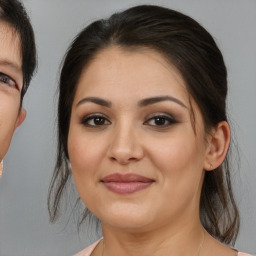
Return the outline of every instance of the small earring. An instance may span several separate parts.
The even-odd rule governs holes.
[[[70,162],[68,158],[66,161],[67,167],[70,173],[71,172],[72,174],[72,167]]]
[[[3,159],[0,163],[0,178],[1,178],[3,170]]]
[[[213,168],[213,166],[210,162],[209,166],[210,164],[210,170],[213,170],[212,166]]]

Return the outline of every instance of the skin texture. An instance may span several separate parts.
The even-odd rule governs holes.
[[[101,51],[83,71],[80,78],[74,100],[72,110],[68,140],[68,150],[75,183],[80,196],[84,203],[101,221],[105,243],[104,256],[111,255],[171,255],[194,255],[202,243],[208,243],[210,249],[211,238],[204,231],[199,220],[199,201],[205,170],[213,169],[223,161],[228,147],[229,139],[229,129],[227,123],[223,122],[213,129],[209,135],[205,133],[202,116],[198,107],[192,99],[190,104],[185,84],[179,72],[159,54],[153,50],[141,49],[130,51],[113,46]],[[122,174],[133,173],[143,176],[153,181],[151,185],[144,189],[133,193],[125,194],[116,193],[107,189],[102,181],[107,175],[118,173]],[[214,242],[213,246],[220,255],[235,255],[233,251]],[[195,130],[191,122],[191,104],[195,114]],[[101,255],[103,248],[101,243],[95,250],[94,255]],[[160,101],[144,100],[154,97],[165,97]],[[102,102],[91,100],[92,96],[105,100],[102,107]]]
[[[0,160],[2,160],[8,149],[14,132],[17,127],[24,121],[26,114],[25,110],[20,108],[20,94],[23,82],[22,68],[21,70],[22,63],[20,51],[20,43],[19,38],[14,32],[6,23],[0,22]]]

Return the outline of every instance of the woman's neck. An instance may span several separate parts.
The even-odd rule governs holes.
[[[146,256],[150,255],[159,256],[165,255],[186,256],[198,256],[205,239],[205,231],[199,221],[196,223],[190,223],[187,225],[181,227],[183,228],[176,227],[172,229],[167,226],[151,231],[140,232],[115,229],[115,228],[107,226],[103,224],[102,228],[104,239],[104,243],[102,243],[102,250],[104,256],[122,255],[123,256],[129,255],[130,256]]]

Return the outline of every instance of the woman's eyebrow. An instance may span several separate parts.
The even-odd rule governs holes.
[[[143,107],[153,104],[158,103],[164,101],[171,101],[176,103],[180,105],[185,108],[187,108],[187,106],[180,100],[172,96],[157,96],[155,97],[147,98],[139,101],[138,104],[139,107]]]
[[[86,97],[82,99],[76,104],[76,108],[77,107],[82,104],[86,102],[90,102],[106,107],[110,108],[112,105],[113,104],[109,101],[101,98],[95,97]]]
[[[185,104],[180,100],[172,96],[155,96],[157,97],[152,97],[141,100],[138,102],[138,106],[140,107],[144,107],[149,105],[158,103],[164,101],[171,101],[176,103],[180,105],[185,108],[187,108]],[[102,98],[96,97],[86,97],[82,99],[76,104],[76,107],[86,102],[90,102],[106,107],[110,108],[112,107],[112,103],[109,101]]]

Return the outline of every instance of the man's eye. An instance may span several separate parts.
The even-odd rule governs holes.
[[[3,84],[13,88],[17,88],[17,85],[15,81],[7,75],[3,73],[0,72],[0,84]]]
[[[110,121],[106,118],[103,116],[87,116],[89,117],[85,117],[82,121],[82,124],[86,126],[92,127],[108,125],[110,124]]]
[[[145,122],[144,123],[144,124],[152,126],[165,127],[169,126],[173,124],[177,123],[177,121],[175,121],[172,117],[163,115],[157,115],[159,116],[155,116],[149,119]]]

